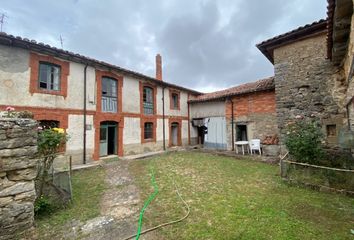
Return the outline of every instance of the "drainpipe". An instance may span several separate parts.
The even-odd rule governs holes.
[[[234,151],[234,142],[235,144],[234,139],[234,104],[232,100],[231,99],[230,97],[229,100],[231,103],[231,117],[232,133],[232,151]]]
[[[163,87],[162,90],[162,112],[163,128],[163,148],[164,152],[166,150],[165,141],[165,96],[164,98],[165,87]]]
[[[84,100],[83,98],[84,102],[83,117],[83,164],[86,164],[86,123],[87,107],[86,103],[87,87],[87,70],[88,64],[86,64],[84,70]]]

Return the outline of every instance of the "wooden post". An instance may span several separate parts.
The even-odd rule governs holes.
[[[285,179],[287,178],[287,166],[285,162],[284,163],[283,159],[280,160],[280,165],[281,177]]]
[[[69,161],[69,165],[70,177],[71,179],[72,173],[72,157],[70,154]]]

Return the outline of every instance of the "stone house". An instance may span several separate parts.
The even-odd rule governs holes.
[[[320,120],[326,139],[327,146],[337,150],[344,146],[342,137],[344,132],[353,127],[353,85],[352,81],[353,73],[353,25],[351,24],[353,16],[353,0],[334,1],[330,0],[328,7],[328,19],[312,23],[262,42],[256,46],[274,66],[274,73],[277,121],[280,133],[280,140],[283,145],[286,131],[286,124],[294,120],[297,115],[305,117],[315,117]]]
[[[7,106],[11,106],[20,111],[27,110],[33,113],[35,119],[40,121],[43,126],[55,126],[64,128],[70,137],[65,147],[65,153],[73,156],[74,162],[79,163],[99,159],[100,157],[114,154],[120,156],[158,150],[173,146],[183,146],[192,143],[197,136],[189,121],[189,112],[188,99],[192,96],[200,95],[199,92],[162,81],[162,70],[161,55],[156,56],[156,78],[149,77],[139,73],[46,45],[30,40],[1,33],[0,38],[0,109],[4,110]]]

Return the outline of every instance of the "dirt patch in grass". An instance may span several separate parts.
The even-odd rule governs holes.
[[[141,191],[141,198],[145,200],[151,192],[149,169],[154,167],[156,180],[160,190],[157,197],[146,210],[144,219],[145,227],[153,226],[179,218],[185,214],[182,202],[178,198],[175,192],[173,181],[177,184],[180,192],[191,208],[191,214],[185,221],[159,230],[158,232],[167,239],[353,239],[349,229],[354,228],[354,199],[339,195],[322,193],[296,187],[291,187],[281,181],[278,172],[278,167],[245,159],[237,160],[233,158],[193,152],[168,153],[162,156],[132,162],[130,168]]]

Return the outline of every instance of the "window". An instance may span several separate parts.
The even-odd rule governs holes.
[[[39,65],[39,88],[42,89],[54,91],[59,91],[60,89],[60,83],[61,67],[60,66],[49,63],[44,62],[40,62]]]
[[[102,95],[101,99],[102,105],[102,112],[117,112],[117,81],[114,79],[106,77],[103,77],[102,80]]]
[[[145,122],[144,125],[144,138],[145,140],[149,139],[153,139],[153,123],[151,122]]]
[[[149,87],[144,87],[143,90],[143,106],[144,114],[149,115],[155,114],[154,113],[154,108],[153,93],[153,89]]]
[[[245,141],[249,140],[247,138],[247,125],[236,125],[236,141]]]
[[[51,120],[40,120],[39,122],[39,126],[43,128],[43,129],[58,128],[59,128],[59,121]]]
[[[171,106],[172,109],[179,109],[179,94],[175,93],[172,93],[171,96],[172,99],[170,100],[172,101]]]
[[[336,135],[336,125],[334,124],[330,124],[332,125],[328,125],[326,126],[327,132],[327,137],[335,137]]]

